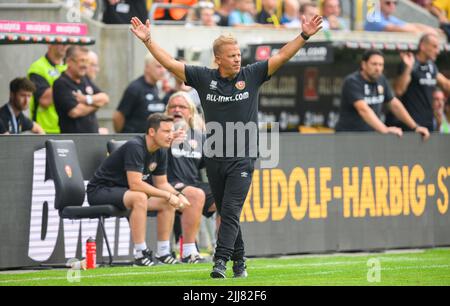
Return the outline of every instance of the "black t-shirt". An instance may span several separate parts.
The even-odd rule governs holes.
[[[146,120],[151,114],[164,112],[166,106],[160,99],[158,93],[158,89],[156,85],[152,85],[146,82],[144,76],[142,76],[131,83],[125,91],[117,109],[119,111],[125,116],[125,124],[122,133],[146,133]]]
[[[5,134],[7,131],[8,133],[8,131],[2,120],[0,118],[0,135],[3,134]]]
[[[358,100],[364,100],[379,118],[383,111],[383,104],[391,101],[394,97],[386,77],[383,75],[375,82],[369,82],[363,78],[360,71],[358,71],[351,74],[345,78],[342,90],[342,95],[339,121],[336,127],[336,131],[373,131],[372,127],[368,125],[360,115],[354,105]]]
[[[19,114],[16,118],[17,126],[14,123],[13,119],[13,115],[10,110],[7,103],[0,108],[0,134],[5,134],[3,133],[8,132],[11,134],[19,134],[27,131],[31,131],[33,127],[33,122],[28,118],[21,112]]]
[[[62,133],[98,133],[98,121],[94,112],[82,117],[74,118],[69,117],[69,112],[78,105],[78,103],[73,95],[73,91],[80,91],[84,95],[94,95],[100,93],[101,91],[95,84],[86,77],[82,78],[79,84],[69,78],[67,74],[63,73],[60,78],[55,81],[53,85],[53,98],[56,110],[59,117],[59,125]]]
[[[196,88],[199,95],[204,112],[206,125],[212,129],[207,132],[207,138],[204,151],[207,158],[213,158],[217,160],[236,160],[245,157],[257,157],[258,153],[258,105],[259,87],[266,81],[270,79],[268,75],[268,61],[262,61],[243,67],[235,78],[231,80],[221,77],[217,69],[211,69],[204,67],[185,65],[186,85]],[[236,125],[237,123],[252,127],[252,133],[246,132],[245,141],[238,141],[236,131],[231,132],[227,132],[227,123]],[[220,136],[214,127],[217,123],[222,128],[223,134],[222,140],[223,150],[219,149],[218,144]],[[231,145],[234,138],[234,153]],[[212,153],[210,147],[214,150]],[[229,142],[227,145],[227,138]]]
[[[168,171],[167,176],[170,183],[181,182],[187,184],[194,184],[201,181],[200,173],[200,169],[204,168],[204,161],[202,151],[204,140],[204,135],[197,131],[191,129],[187,132],[188,136],[185,142],[178,145],[173,145],[171,149],[168,152]]]
[[[166,175],[167,165],[167,150],[163,149],[150,153],[147,149],[145,136],[136,136],[121,146],[105,159],[97,170],[89,183],[88,188],[95,188],[96,186],[119,187],[124,187],[129,188],[126,171],[133,171],[143,173],[143,181],[151,182],[151,176],[155,176]]]
[[[102,0],[105,2],[103,4],[105,8],[103,15],[103,22],[107,24],[129,24],[132,17],[137,16],[144,25],[147,18],[148,18],[148,14],[146,4],[146,0],[124,0],[119,3],[115,5],[111,5],[108,0]]]
[[[421,63],[416,59],[411,75],[411,81],[406,91],[400,100],[404,105],[406,109],[417,124],[426,127],[431,131],[433,131],[433,120],[434,118],[432,106],[433,100],[432,94],[436,87],[437,83],[437,75],[439,72],[437,66],[431,60],[425,63]],[[394,118],[392,114],[389,114],[387,121],[393,125],[398,125],[398,121]],[[399,68],[400,75],[405,69],[403,62]]]

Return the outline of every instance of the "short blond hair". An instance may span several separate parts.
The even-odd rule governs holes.
[[[213,50],[214,56],[217,56],[220,52],[223,45],[231,44],[233,45],[237,45],[238,43],[235,37],[232,36],[232,34],[229,34],[225,35],[221,35],[214,41],[213,46]]]

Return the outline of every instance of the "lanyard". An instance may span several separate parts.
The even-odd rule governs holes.
[[[10,104],[8,102],[8,105],[7,105],[11,115],[11,119],[13,130],[13,134],[19,134],[18,122],[17,121],[16,117],[12,108]]]

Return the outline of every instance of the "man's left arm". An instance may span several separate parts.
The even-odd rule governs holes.
[[[302,18],[302,33],[293,40],[288,43],[282,47],[278,53],[274,55],[269,59],[268,68],[268,75],[270,76],[274,74],[280,67],[291,59],[305,44],[307,39],[317,33],[322,27],[322,16],[315,15],[308,23],[303,15]]]
[[[95,84],[91,83],[91,85],[94,91],[94,95],[85,95],[79,92],[74,93],[76,99],[78,103],[81,103],[99,108],[104,106],[108,104],[109,102],[109,96],[105,93],[100,90]]]
[[[448,95],[450,95],[450,80],[443,75],[442,73],[438,73],[437,76],[437,83],[439,87],[443,89],[446,93]]]

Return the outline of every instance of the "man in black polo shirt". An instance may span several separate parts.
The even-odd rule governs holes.
[[[140,20],[145,21],[148,16],[148,13],[146,5],[146,0],[100,0],[104,2],[103,3],[104,10],[102,18],[102,21],[107,24],[127,24],[133,16],[139,16]]]
[[[194,263],[205,262],[198,252],[195,242],[200,226],[202,214],[208,218],[212,216],[216,210],[214,198],[209,184],[202,181],[200,170],[205,167],[203,152],[204,136],[201,129],[202,121],[197,111],[196,106],[187,92],[179,91],[170,96],[167,108],[168,115],[173,116],[175,121],[176,132],[179,136],[174,141],[168,155],[168,179],[172,186],[183,193],[192,205],[188,208],[183,210],[181,217],[181,225],[183,237],[183,255],[182,262],[187,263]]]
[[[209,182],[214,195],[217,209],[221,218],[216,249],[214,257],[214,267],[210,275],[214,278],[226,278],[226,262],[231,259],[234,261],[233,266],[234,277],[247,277],[247,272],[244,257],[244,245],[240,224],[240,217],[243,205],[251,184],[255,160],[258,155],[257,148],[258,126],[258,89],[274,73],[303,47],[307,39],[320,30],[322,20],[321,16],[316,16],[307,22],[303,17],[302,28],[303,32],[296,38],[288,43],[267,61],[260,62],[241,68],[241,54],[237,41],[231,36],[221,36],[213,43],[213,51],[218,69],[185,65],[175,60],[164,50],[151,40],[150,23],[148,19],[145,25],[140,22],[138,18],[132,18],[132,32],[142,41],[157,60],[165,67],[188,85],[194,87],[199,95],[205,115],[208,136],[205,153],[207,157],[206,166]],[[242,125],[250,127],[248,131],[250,135],[245,140],[241,139],[246,133],[239,134],[240,139],[236,139],[235,135],[236,129],[227,130],[227,126],[235,126]]]
[[[116,111],[113,113],[113,123],[116,132],[125,133],[145,133],[145,122],[149,115],[160,112],[164,112],[166,104],[160,100],[157,86],[157,82],[163,79],[166,71],[164,67],[150,55],[146,55],[145,64],[144,75],[140,77],[129,85],[125,91]]]
[[[169,240],[173,222],[175,208],[178,209],[190,204],[183,195],[178,192],[168,183],[166,174],[167,166],[167,153],[165,149],[170,147],[173,135],[173,118],[160,114],[153,114],[148,118],[146,126],[147,130],[145,136],[138,136],[127,142],[105,159],[97,170],[87,186],[88,201],[90,205],[97,205],[112,204],[121,209],[131,209],[129,218],[132,237],[136,252],[135,264],[139,266],[150,266],[154,264],[151,251],[147,247],[145,238],[146,228],[147,210],[158,211],[158,238],[156,259],[165,264],[174,264],[178,262],[170,253],[170,245]]]
[[[440,73],[435,63],[437,57],[440,51],[440,47],[439,38],[432,34],[424,34],[419,41],[418,51],[415,56],[411,53],[401,53],[402,63],[400,67],[400,73],[394,84],[395,93],[403,104],[411,116],[418,124],[427,128],[431,131],[434,131],[433,121],[432,94],[437,85],[443,89],[448,94],[450,94],[450,80]],[[399,126],[406,130],[410,130],[410,127],[400,123],[389,113],[386,121],[390,124]]]
[[[60,78],[56,80],[53,86],[53,98],[59,119],[59,125],[62,133],[98,133],[99,129],[98,122],[95,114],[98,109],[109,103],[109,98],[107,94],[102,92],[86,75],[89,61],[88,54],[89,50],[85,47],[75,45],[68,48],[66,56],[67,70],[63,72]]]
[[[402,137],[402,130],[396,127],[390,127],[385,125],[380,118],[382,114],[384,104],[387,104],[392,112],[403,122],[416,132],[422,134],[426,140],[429,136],[429,131],[425,128],[418,125],[411,117],[398,99],[394,97],[392,91],[386,78],[383,74],[384,64],[384,58],[382,53],[378,50],[373,49],[365,52],[362,58],[360,71],[356,71],[345,78],[342,90],[340,117],[335,131],[377,131],[384,134],[391,133]]]
[[[36,89],[35,85],[31,81],[26,78],[16,78],[10,82],[10,95],[9,102],[0,108],[0,134],[18,134],[29,131],[36,134],[45,134],[44,130],[36,123],[27,118],[23,113],[29,106],[29,102]]]

